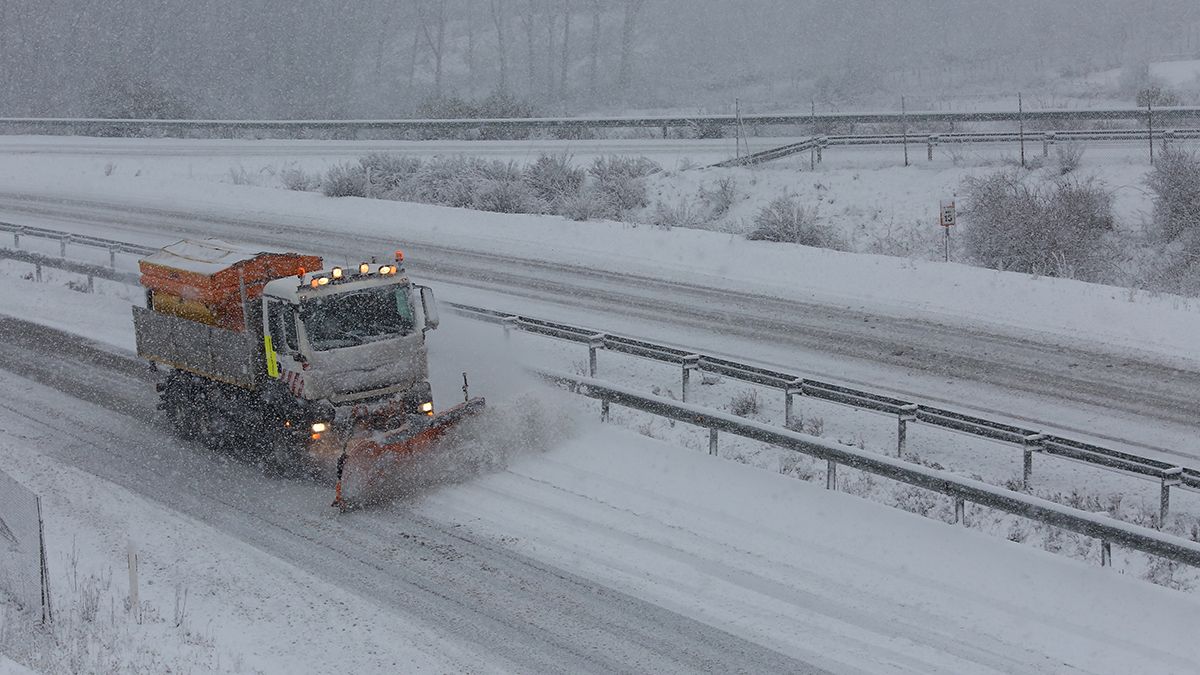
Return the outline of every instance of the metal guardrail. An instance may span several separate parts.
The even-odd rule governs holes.
[[[785,428],[792,423],[794,398],[802,396],[895,416],[897,423],[896,457],[902,457],[906,448],[908,424],[915,422],[1021,447],[1023,455],[1023,487],[1030,485],[1034,454],[1055,456],[1160,481],[1160,528],[1169,514],[1171,487],[1182,487],[1200,490],[1200,470],[961,413],[892,397],[634,338],[598,332],[586,328],[457,303],[443,303],[454,312],[522,331],[588,345],[590,375],[596,375],[598,349],[680,365],[682,378],[681,396],[686,403],[692,371],[706,371],[744,382],[781,389],[785,397]],[[68,260],[64,243],[59,258],[26,251],[0,248],[0,257],[34,263],[40,280],[41,266],[52,267],[87,275],[89,291],[94,277],[137,285],[138,274],[108,267]],[[0,222],[0,231],[12,232],[17,243],[22,235],[149,256],[155,249],[131,243]]]
[[[917,422],[982,438],[1018,446],[1023,454],[1022,487],[1029,487],[1035,454],[1059,457],[1156,480],[1160,483],[1160,527],[1169,514],[1171,487],[1179,487],[1200,490],[1200,470],[1088,443],[876,393],[755,366],[701,353],[564,324],[456,303],[445,303],[452,311],[502,325],[507,328],[585,344],[589,347],[589,375],[595,376],[597,368],[597,350],[602,349],[681,366],[681,399],[687,402],[692,371],[705,371],[749,383],[781,389],[785,398],[785,427],[792,425],[794,397],[802,396],[894,416],[897,421],[896,457],[902,457],[907,447],[907,424]]]
[[[1050,146],[1060,142],[1162,141],[1164,149],[1170,142],[1200,139],[1200,128],[1172,129],[1067,130],[1043,132],[970,132],[849,135],[820,136],[760,151],[714,164],[710,167],[730,167],[754,165],[808,151],[815,151],[815,161],[821,162],[823,148],[841,146],[926,145],[927,159],[932,161],[935,146],[947,144],[1042,142],[1043,156],[1048,156]]]
[[[1016,427],[837,385],[798,378],[779,372],[636,339],[592,332],[587,329],[448,302],[453,311],[529,332],[589,345],[589,372],[594,375],[596,368],[596,350],[601,348],[660,361],[680,363],[683,375],[682,402],[644,394],[595,379],[548,371],[536,371],[544,377],[570,387],[573,391],[602,401],[602,416],[607,419],[610,403],[709,428],[709,452],[718,455],[720,431],[809,455],[827,461],[827,489],[836,489],[836,467],[843,465],[947,495],[955,500],[955,521],[965,523],[965,502],[974,503],[1055,526],[1101,540],[1101,565],[1111,565],[1111,543],[1200,568],[1200,544],[1114,519],[904,461],[829,442],[782,428],[686,403],[690,371],[703,369],[757,384],[783,387],[786,395],[786,414],[790,417],[793,395],[804,395],[864,409],[896,414],[899,421],[898,450],[903,452],[905,423],[919,421],[992,439],[1023,443],[1026,455],[1026,482],[1029,476],[1031,454],[1034,450],[1147,475],[1161,474],[1163,489],[1161,524],[1167,513],[1170,486],[1200,486],[1200,472],[1128,454],[1068,439],[1038,434]],[[138,274],[107,267],[0,247],[0,256],[131,284],[138,283]],[[152,248],[115,240],[86,236],[65,236],[70,233],[0,223],[0,230],[143,255],[151,254]]]
[[[843,465],[949,496],[955,500],[955,522],[965,524],[965,503],[969,502],[1048,524],[1101,540],[1101,565],[1111,564],[1111,543],[1200,568],[1200,543],[1195,542],[1042,499],[900,460],[829,442],[818,438],[686,403],[642,393],[599,380],[558,372],[540,370],[539,375],[572,391],[601,401],[604,410],[615,404],[709,429],[709,454],[718,455],[718,433],[724,432],[808,455],[827,462],[827,489],[836,489],[836,467]]]
[[[297,136],[315,130],[352,133],[362,130],[385,130],[398,133],[464,131],[487,129],[527,131],[602,128],[685,128],[746,125],[755,126],[780,125],[794,126],[852,124],[915,124],[926,123],[1122,121],[1166,123],[1200,118],[1200,107],[1163,107],[1149,111],[1145,108],[1059,109],[1032,111],[987,111],[965,112],[915,111],[911,112],[781,113],[646,116],[497,118],[491,119],[382,119],[268,120],[206,119],[195,120],[78,118],[0,118],[1,130],[143,134],[173,130],[201,130],[216,134],[250,130],[288,131]]]

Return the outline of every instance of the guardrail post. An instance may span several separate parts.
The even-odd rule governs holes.
[[[957,524],[961,524],[965,527],[967,524],[965,518],[965,500],[961,497],[954,497],[955,518],[954,523]]]
[[[826,488],[829,490],[836,490],[837,484],[837,463],[831,459],[827,461]]]
[[[698,370],[700,363],[700,355],[693,354],[682,357],[682,376],[681,399],[683,402],[687,402],[688,393],[690,382],[690,374],[692,370]]]
[[[42,266],[40,262],[36,262],[35,265],[35,281],[41,282],[43,278],[42,271]]]
[[[709,429],[709,454],[712,456],[718,456],[718,431],[715,427]]]
[[[610,402],[606,399],[601,399],[601,421],[606,422],[610,421]]]
[[[94,293],[94,277],[92,274],[88,274],[86,278],[87,279],[86,292],[89,293]]]
[[[1033,453],[1041,450],[1045,435],[1040,433],[1028,435],[1022,439],[1023,453],[1023,468],[1022,489],[1029,489],[1030,481],[1032,474],[1032,463]]]
[[[901,407],[897,415],[898,424],[897,431],[897,457],[902,458],[906,449],[907,423],[916,421],[916,414],[918,407],[916,404],[908,404]]]
[[[60,258],[66,258],[66,252],[67,244],[70,238],[71,237],[67,236],[60,239]]]
[[[1169,514],[1170,496],[1170,487],[1182,485],[1182,467],[1173,467],[1162,471],[1161,484],[1160,509],[1160,516],[1158,524],[1158,529],[1162,530],[1165,526],[1165,522]]]
[[[20,237],[22,233],[22,229],[18,229],[13,231],[13,238],[14,248],[20,249]]]
[[[1102,567],[1111,567],[1112,563],[1111,544],[1108,540],[1102,539],[1101,542],[1101,563]]]
[[[794,413],[794,404],[793,395],[803,395],[803,379],[796,379],[785,385],[785,415],[784,426],[791,429]]]
[[[932,162],[934,154],[934,147],[937,142],[937,136],[930,136],[927,140],[927,160]]]
[[[595,377],[597,370],[597,350],[605,347],[605,334],[596,334],[588,338],[589,359],[588,366],[589,377]]]
[[[518,320],[518,316],[506,316],[501,319],[501,323],[504,331],[505,340],[511,339],[511,331],[517,327]]]
[[[1168,150],[1168,140],[1174,140],[1175,134],[1173,130],[1168,130],[1163,132],[1162,137],[1162,150],[1165,154]]]
[[[116,249],[110,246],[108,250],[109,254],[109,265],[111,269],[115,269]]]
[[[1055,142],[1055,133],[1049,132],[1044,135],[1043,140],[1043,157],[1048,157],[1050,145]]]
[[[818,145],[816,149],[816,162],[820,164],[823,160],[823,145]]]

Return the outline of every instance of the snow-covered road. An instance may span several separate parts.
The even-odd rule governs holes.
[[[355,211],[349,208],[344,219],[303,210],[311,195],[298,195],[294,208],[273,201],[255,209],[223,204],[220,198],[172,205],[161,199],[74,197],[65,189],[35,195],[0,189],[0,218],[158,245],[182,236],[212,236],[273,247],[282,242],[317,253],[390,249],[403,240],[412,273],[451,291],[452,298],[686,346],[778,368],[789,369],[932,402],[945,401],[957,409],[1015,421],[1156,456],[1198,461],[1200,452],[1194,441],[1194,421],[1200,417],[1200,367],[1192,359],[1173,359],[1094,341],[1079,331],[1071,337],[846,299],[811,297],[802,291],[788,298],[769,288],[754,293],[720,281],[721,261],[699,261],[696,279],[680,279],[674,268],[637,274],[534,258],[542,249],[532,241],[528,257],[500,246],[488,251],[493,236],[484,229],[474,245],[451,239],[441,245],[436,235],[414,241],[409,230],[390,238],[382,227],[360,227],[346,221]],[[457,209],[385,203],[389,207],[462,213]],[[478,214],[482,226],[492,214]]]
[[[193,578],[194,592],[211,594],[225,625],[213,631],[214,641],[241,654],[247,667],[274,671],[336,667],[363,672],[400,669],[547,672],[902,672],[929,673],[1190,672],[1200,653],[1188,636],[1200,609],[1195,598],[1050,555],[774,475],[585,422],[526,443],[545,449],[512,458],[505,470],[413,493],[387,506],[343,516],[328,508],[324,486],[277,480],[169,435],[153,410],[154,396],[148,373],[119,346],[94,342],[10,317],[0,321],[0,386],[22,394],[0,402],[0,423],[23,447],[4,444],[4,467],[45,494],[51,532],[106,506],[99,494],[120,493],[124,509],[154,512],[127,522],[135,530],[154,527],[162,512],[184,520],[194,532],[188,555],[143,546],[143,555],[176,577]],[[29,294],[74,331],[116,337],[123,301],[8,280],[5,286]],[[311,602],[296,600],[294,585],[227,598],[205,584],[231,573],[247,584],[281,565],[315,589]],[[548,417],[580,418],[570,405],[545,402]],[[68,473],[85,475],[89,489],[70,484]],[[353,621],[341,636],[324,623]],[[304,639],[313,621],[324,643]],[[473,330],[449,317],[447,332]],[[482,360],[496,360],[503,353],[486,349]]]

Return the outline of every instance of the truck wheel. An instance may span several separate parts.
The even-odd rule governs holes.
[[[189,388],[186,379],[175,373],[168,377],[160,393],[160,397],[166,417],[176,431],[177,435],[188,440],[194,439],[198,434],[197,412],[189,402]]]

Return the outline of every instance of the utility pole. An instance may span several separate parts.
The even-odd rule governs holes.
[[[1024,130],[1023,101],[1021,92],[1018,92],[1019,124],[1020,154],[1020,163],[1023,169],[1026,167]]]

